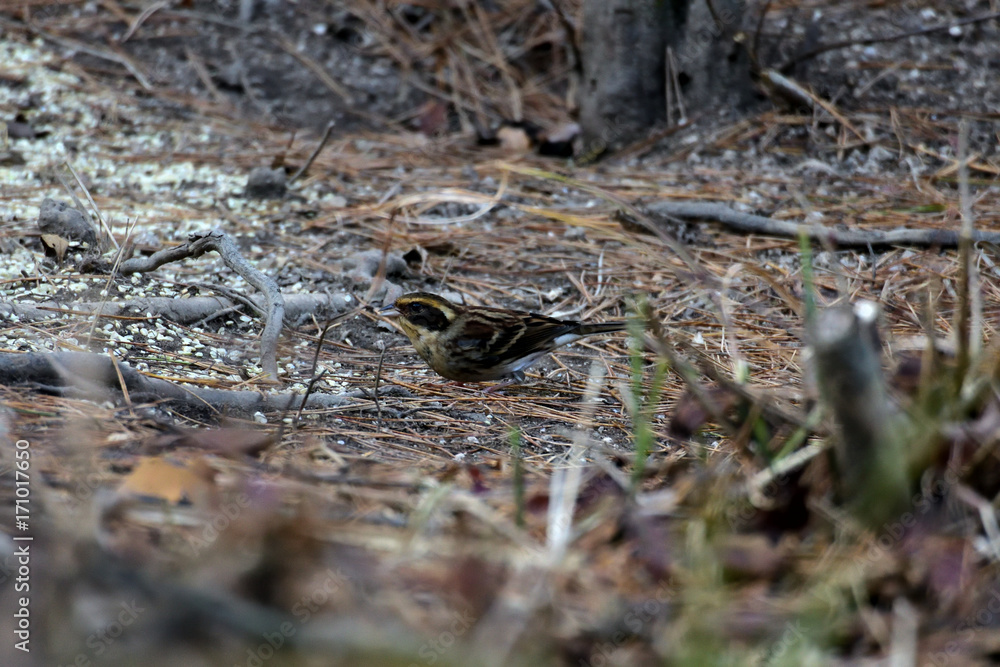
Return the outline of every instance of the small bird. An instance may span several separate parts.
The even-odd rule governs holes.
[[[624,320],[590,324],[569,320],[561,320],[530,312],[495,308],[457,305],[440,296],[423,291],[402,295],[392,305],[382,309],[384,315],[397,315],[400,326],[419,354],[437,373],[450,380],[462,382],[506,381],[490,390],[525,380],[524,370],[539,358],[561,346],[591,335],[623,331],[626,327]]]

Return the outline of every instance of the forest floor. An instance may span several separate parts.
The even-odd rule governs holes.
[[[261,6],[248,23],[224,3],[0,2],[0,220],[0,353],[4,354],[0,448],[2,664],[288,664],[568,664],[988,664],[1000,656],[997,416],[979,404],[962,421],[934,427],[942,442],[975,430],[978,454],[950,445],[915,485],[911,510],[875,528],[859,525],[835,501],[825,452],[835,431],[828,418],[810,422],[818,393],[805,333],[806,286],[799,239],[737,231],[710,220],[662,222],[658,236],[628,220],[662,201],[713,202],[813,229],[958,231],[962,218],[959,167],[965,154],[975,227],[1000,232],[1000,32],[992,3],[771,3],[759,39],[763,61],[774,65],[814,44],[853,40],[790,69],[829,109],[791,110],[762,93],[754,109],[700,115],[592,165],[476,143],[476,130],[521,117],[553,130],[571,121],[570,67],[563,22],[536,2],[464,4],[449,8],[310,0]],[[696,369],[698,379],[657,372],[656,346],[613,335],[569,346],[531,367],[528,382],[494,393],[447,383],[427,368],[407,340],[373,310],[401,293],[420,289],[472,304],[519,308],[577,320],[623,319],[644,299],[663,330],[656,335]],[[908,405],[904,367],[930,345],[953,352],[963,276],[955,247],[902,245],[843,248],[816,242],[810,262],[819,307],[868,300],[878,304],[886,372],[900,405]],[[319,295],[324,307],[287,316],[277,345],[277,382],[261,366],[261,316],[242,301],[256,291],[214,252],[123,276],[106,233],[88,247],[49,236],[37,224],[43,199],[55,199],[103,220],[118,244],[140,258],[215,229],[231,237],[249,264],[275,280],[286,300]],[[249,410],[114,391],[68,367],[41,378],[9,371],[12,353],[84,352],[192,391],[311,394],[340,403],[327,408]],[[997,244],[975,246],[974,333],[985,351],[976,364],[990,382],[1000,307]],[[31,654],[18,650],[19,635],[18,529],[31,534]],[[259,166],[303,173],[276,199],[247,196],[247,180]],[[198,296],[228,301],[186,321],[163,313]],[[136,307],[96,318],[90,308],[111,301]],[[784,475],[770,473],[796,452],[804,457]],[[722,422],[695,398],[706,391]],[[649,444],[649,460],[634,455],[639,440]],[[903,40],[870,39],[921,30]]]

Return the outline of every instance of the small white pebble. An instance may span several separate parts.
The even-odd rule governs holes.
[[[267,418],[263,413],[258,411],[253,414],[253,419],[256,423],[265,424],[267,423]]]

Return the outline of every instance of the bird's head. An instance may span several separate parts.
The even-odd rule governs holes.
[[[383,315],[397,315],[400,325],[412,339],[414,334],[419,334],[444,331],[458,316],[458,310],[456,306],[443,297],[425,292],[416,292],[401,296],[388,308],[382,309]]]

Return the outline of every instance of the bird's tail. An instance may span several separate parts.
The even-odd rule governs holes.
[[[581,324],[576,333],[582,336],[598,334],[612,333],[626,330],[628,324],[624,321],[609,321],[607,322]]]

